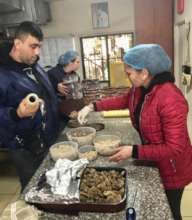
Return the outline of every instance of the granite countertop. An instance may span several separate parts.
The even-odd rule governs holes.
[[[121,167],[127,169],[128,179],[128,185],[127,202],[126,207],[133,207],[135,208],[137,220],[169,220],[173,219],[171,213],[168,203],[159,174],[158,170],[153,163],[147,163],[143,161],[138,161],[131,159],[125,161],[119,164],[113,162],[109,162],[105,157],[99,156],[95,161],[91,162],[90,166],[106,166]],[[89,118],[89,122],[100,122],[105,124],[105,129],[99,132],[104,133],[117,133],[121,135],[123,145],[124,144],[136,144],[141,143],[137,133],[133,128],[128,118],[102,118],[100,113],[93,112]],[[63,219],[70,220],[74,220],[78,219],[83,220],[92,220],[96,219],[103,220],[120,220],[125,219],[125,210],[115,213],[102,213],[80,212],[78,216],[73,216],[57,214],[42,212],[40,218],[42,220],[58,220]],[[38,180],[40,175],[44,173],[46,169],[48,169],[53,165],[49,155],[47,156],[25,189],[21,197],[24,198],[25,193],[30,189],[35,186]],[[65,133],[68,128],[66,128],[58,141],[65,139]]]

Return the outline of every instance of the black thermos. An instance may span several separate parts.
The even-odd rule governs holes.
[[[126,213],[126,220],[136,220],[136,213],[134,208],[130,207],[131,208],[127,208]]]

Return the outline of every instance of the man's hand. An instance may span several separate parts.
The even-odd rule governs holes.
[[[132,155],[133,146],[122,146],[118,148],[117,147],[117,151],[113,156],[109,157],[109,160],[112,161],[116,162],[120,162],[127,159],[131,157]]]
[[[86,116],[87,118],[88,114],[94,110],[93,104],[90,104],[81,109],[78,113],[78,117],[77,118],[79,123],[81,124],[85,124],[87,121]]]
[[[18,117],[22,118],[29,117],[34,117],[36,113],[39,109],[40,105],[40,100],[37,96],[38,100],[36,100],[36,102],[30,104],[28,98],[28,96],[22,100],[19,105],[16,111],[16,112],[18,116]]]

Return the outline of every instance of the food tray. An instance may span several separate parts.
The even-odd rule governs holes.
[[[73,215],[78,215],[78,212],[90,212],[109,213],[113,213],[121,211],[121,210],[125,209],[126,205],[127,189],[127,174],[126,169],[122,168],[110,167],[87,167],[90,168],[94,168],[98,171],[109,171],[114,170],[124,174],[123,175],[125,182],[124,187],[125,185],[124,194],[121,201],[117,203],[92,203],[87,202],[87,203],[79,201],[75,201],[74,203],[68,203],[68,204],[60,202],[47,202],[45,203],[37,201],[32,201],[34,202],[26,201],[29,203],[44,211],[54,213],[66,214]],[[40,181],[42,186],[42,179],[40,178],[39,183]],[[45,175],[42,177],[45,178]]]
[[[102,123],[87,123],[83,125],[82,125],[76,120],[69,120],[68,124],[66,125],[70,128],[71,128],[86,127],[84,126],[89,127],[91,127],[96,129],[96,131],[99,131],[104,129],[104,124]]]

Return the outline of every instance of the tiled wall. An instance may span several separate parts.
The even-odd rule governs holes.
[[[188,87],[182,85],[181,80],[182,70],[181,66],[186,63],[192,67],[192,49],[191,45],[192,39],[192,32],[189,28],[188,24],[192,22],[191,13],[192,15],[192,1],[190,0],[185,0],[184,12],[182,14],[178,14],[177,9],[177,1],[175,0],[174,27],[174,67],[175,71],[174,71],[176,79],[176,82],[179,87],[183,92],[189,104],[188,126],[191,139],[192,141],[192,84]]]

